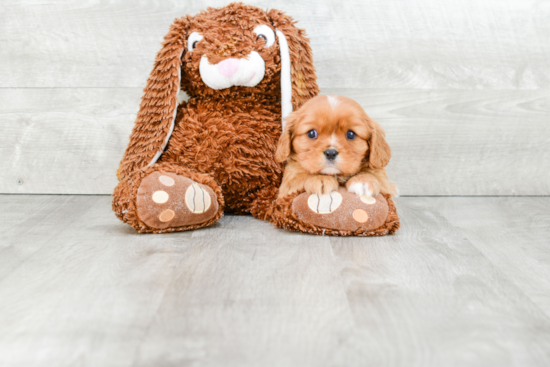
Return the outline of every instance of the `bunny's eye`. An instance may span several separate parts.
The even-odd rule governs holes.
[[[316,139],[317,137],[317,131],[314,129],[311,130],[307,132],[307,136],[311,139]]]
[[[265,25],[259,25],[254,28],[254,32],[257,36],[256,41],[258,41],[262,38],[265,42],[265,47],[269,47],[273,45],[275,41],[275,34],[274,32],[269,26]]]
[[[203,38],[203,36],[197,32],[192,32],[189,36],[187,42],[187,50],[190,52],[194,50],[197,46],[198,42],[202,40]]]

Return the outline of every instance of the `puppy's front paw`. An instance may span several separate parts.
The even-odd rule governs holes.
[[[318,175],[312,176],[305,181],[304,188],[308,194],[316,194],[321,195],[328,194],[332,191],[337,191],[339,184],[336,178],[331,176]]]
[[[359,196],[364,196],[373,197],[378,195],[380,191],[380,184],[374,176],[370,175],[357,175],[349,180],[346,184],[347,191],[353,193]]]

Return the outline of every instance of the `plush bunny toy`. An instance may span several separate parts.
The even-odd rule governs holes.
[[[301,219],[295,208],[309,212],[309,207],[292,206],[294,196],[277,201],[277,193],[284,167],[274,159],[278,139],[284,126],[285,117],[319,92],[309,42],[303,30],[296,28],[293,19],[278,10],[266,11],[239,3],[233,3],[224,8],[212,9],[177,19],[166,36],[146,85],[139,112],[118,172],[119,183],[114,192],[113,207],[117,217],[141,232],[166,232],[190,230],[211,225],[222,217],[224,210],[239,214],[250,213],[258,218],[268,220],[281,227],[314,233],[371,235],[392,233],[399,225],[390,198],[384,215],[374,227],[331,228],[315,221],[315,213]],[[178,103],[180,88],[190,96],[189,101]]]

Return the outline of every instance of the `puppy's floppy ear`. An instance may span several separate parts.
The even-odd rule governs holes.
[[[366,122],[370,129],[370,133],[368,141],[369,147],[366,157],[370,168],[383,168],[388,164],[391,157],[391,149],[389,145],[385,139],[385,133],[378,123],[367,116],[366,118]]]
[[[312,52],[304,30],[296,27],[295,22],[292,18],[279,10],[271,9],[267,14],[276,30],[280,50],[281,62],[281,95],[282,117],[282,126],[284,131],[285,119],[293,110],[295,111],[305,102],[319,93],[313,61]]]
[[[175,120],[178,104],[177,96],[180,89],[182,56],[186,47],[188,23],[188,19],[184,17],[177,20],[172,24],[168,33],[164,38],[163,46],[156,56],[154,67],[149,76],[135,124],[131,134],[129,143],[119,167],[118,174],[119,180],[123,179],[134,171],[156,162],[162,153],[167,144],[174,127]]]
[[[297,112],[293,112],[285,119],[286,123],[283,132],[280,137],[275,155],[276,162],[282,162],[286,161],[291,152],[292,146],[292,135],[297,122],[299,117]]]

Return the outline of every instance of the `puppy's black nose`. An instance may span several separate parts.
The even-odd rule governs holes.
[[[335,160],[336,156],[338,155],[338,151],[335,149],[326,149],[324,152],[324,154],[328,160],[332,161]]]

